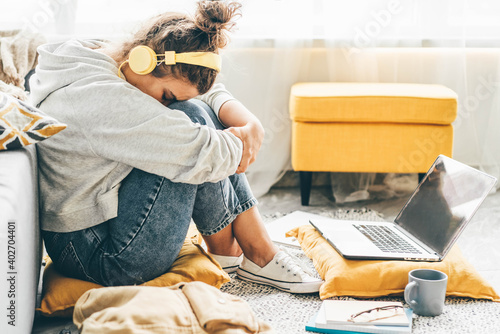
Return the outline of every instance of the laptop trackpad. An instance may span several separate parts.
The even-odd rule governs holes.
[[[324,237],[331,243],[335,245],[335,247],[343,253],[350,254],[357,254],[361,252],[364,253],[368,250],[377,253],[381,250],[377,247],[351,224],[351,222],[339,222],[331,223],[330,221],[329,226],[325,224],[318,226],[323,233]]]

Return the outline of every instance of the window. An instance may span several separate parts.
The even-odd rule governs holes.
[[[500,46],[500,2],[493,0],[309,0],[242,0],[243,8],[235,37],[245,39],[312,39],[333,40],[377,46],[429,46]],[[26,0],[15,2],[9,9],[0,12],[0,29],[10,29],[24,26],[61,38],[75,37],[82,38],[105,38],[121,36],[133,30],[144,20],[156,14],[166,11],[194,12],[196,0],[146,0],[136,1],[114,0]]]

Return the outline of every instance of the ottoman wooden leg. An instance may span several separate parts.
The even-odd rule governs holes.
[[[426,173],[418,173],[418,182],[420,183],[426,175]]]
[[[305,171],[301,171],[299,172],[300,178],[301,202],[303,206],[308,206],[309,204],[310,193],[312,181],[312,172]]]

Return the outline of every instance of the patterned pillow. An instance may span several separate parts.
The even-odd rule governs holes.
[[[17,149],[43,140],[48,138],[66,128],[66,125],[47,115],[35,108],[15,98],[4,93],[0,92],[0,150]]]

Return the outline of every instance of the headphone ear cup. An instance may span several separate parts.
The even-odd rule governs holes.
[[[140,45],[132,49],[130,53],[128,61],[130,66],[131,70],[137,74],[142,75],[146,75],[150,73],[154,70],[157,65],[157,56],[155,52],[149,47],[144,45]]]

